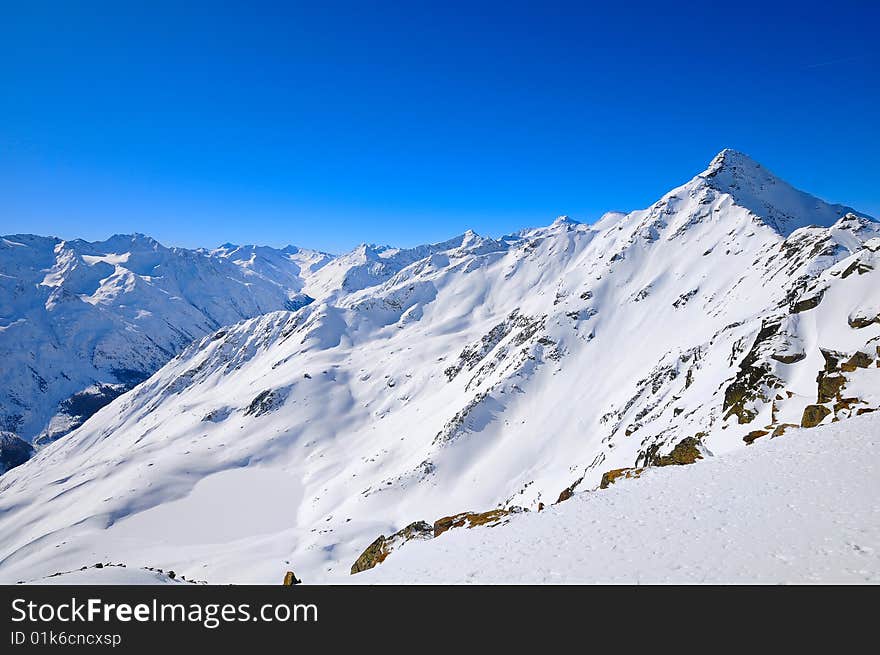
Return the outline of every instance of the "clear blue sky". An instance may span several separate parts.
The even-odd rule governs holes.
[[[610,209],[628,210],[643,207],[702,169],[723,146],[745,151],[800,188],[880,217],[880,2],[777,3],[766,1],[684,3],[575,2],[242,3],[236,8],[186,3],[87,3],[4,2],[0,11],[0,233],[25,232],[96,239],[120,232],[142,231],[172,245],[211,246],[222,242],[295,244],[340,252],[362,241],[407,245],[443,239],[469,228],[490,236],[548,222],[561,213],[589,222]]]

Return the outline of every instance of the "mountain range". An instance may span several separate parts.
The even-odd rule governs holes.
[[[345,582],[361,569],[393,566],[393,551],[454,528],[503,522],[513,514],[544,511],[574,495],[600,493],[616,480],[639,477],[647,468],[696,463],[880,409],[880,224],[851,208],[830,204],[794,188],[742,153],[725,149],[700,173],[644,210],[607,214],[591,225],[567,219],[495,239],[468,232],[445,242],[408,249],[363,245],[340,257],[303,249],[226,245],[211,251],[168,248],[143,235],[117,236],[99,244],[17,234],[0,238],[0,416],[5,473],[0,479],[0,581],[29,580],[103,561],[170,569],[216,583],[274,583],[289,569],[308,582]]]

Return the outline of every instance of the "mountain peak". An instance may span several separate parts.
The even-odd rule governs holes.
[[[566,215],[561,215],[556,218],[551,225],[551,227],[555,226],[570,225],[577,225],[578,222]]]
[[[760,164],[746,154],[730,148],[725,148],[718,153],[713,159],[706,170],[702,175],[704,177],[712,177],[723,171],[737,172],[744,173],[751,171],[756,171],[762,168]]]
[[[729,148],[721,151],[713,159],[706,170],[695,178],[694,182],[707,185],[715,191],[730,196],[736,204],[748,210],[757,220],[773,229],[785,238],[798,228],[813,225],[828,227],[849,212],[857,213],[849,207],[829,203],[793,187],[744,153]]]

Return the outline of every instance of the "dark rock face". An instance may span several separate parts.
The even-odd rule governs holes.
[[[54,429],[50,426],[33,441],[38,445],[42,446],[53,442],[79,427],[89,418],[102,408],[143,380],[143,375],[137,375],[133,372],[123,372],[119,375],[126,381],[119,384],[107,384],[99,383],[74,394],[59,404],[56,417],[61,417],[65,418],[62,429]]]
[[[296,577],[294,571],[287,571],[284,578],[283,582],[283,586],[292,586],[303,583],[302,581]]]
[[[32,446],[12,432],[0,431],[0,474],[4,473],[9,470],[24,463],[33,456],[34,450]]]
[[[771,355],[771,358],[781,363],[788,364],[793,364],[803,360],[806,356],[806,354],[802,352],[788,355],[774,354]]]
[[[837,397],[840,391],[846,383],[846,379],[841,375],[828,375],[821,371],[817,377],[818,389],[818,403],[824,403],[829,402]]]
[[[244,412],[244,416],[249,416],[258,417],[269,413],[279,408],[285,402],[288,392],[284,389],[268,389],[257,395],[250,403]]]
[[[811,310],[817,307],[822,301],[824,290],[822,290],[814,295],[796,302],[791,306],[791,313],[795,314]]]
[[[756,413],[745,406],[750,402],[758,399],[767,400],[763,395],[761,387],[765,385],[772,387],[781,385],[779,379],[771,373],[770,367],[767,363],[758,364],[760,346],[778,332],[780,327],[780,323],[765,323],[761,328],[749,353],[744,357],[739,366],[739,370],[734,381],[725,391],[723,407],[726,419],[736,415],[739,424],[747,424],[755,418]]]

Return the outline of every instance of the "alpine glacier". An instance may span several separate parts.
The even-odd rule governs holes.
[[[342,257],[235,247],[177,254],[219,273],[213,278],[198,272],[200,302],[192,302],[176,276],[121,260],[135,248],[80,243],[72,273],[61,274],[67,242],[35,248],[41,237],[4,237],[4,249],[27,249],[29,284],[3,269],[3,351],[11,365],[3,383],[13,390],[41,348],[64,348],[111,373],[116,367],[148,373],[161,357],[177,353],[151,376],[0,478],[0,581],[29,580],[103,561],[167,569],[214,583],[277,583],[289,568],[307,583],[352,581],[352,565],[378,535],[431,536],[402,528],[469,511],[538,511],[563,498],[595,489],[610,472],[628,477],[675,458],[683,444],[704,459],[778,438],[796,438],[794,430],[843,421],[880,407],[880,225],[856,211],[799,192],[741,153],[725,149],[704,171],[642,211],[607,214],[591,226],[562,217],[548,226],[493,239],[469,232],[446,242],[407,250],[365,245]],[[80,308],[62,326],[47,306],[57,289],[100,312],[101,328],[80,339],[95,319]],[[111,384],[93,371],[73,381],[34,368],[58,403],[89,384]],[[19,410],[6,391],[2,411],[23,416],[12,427],[31,437],[52,417],[53,408]],[[128,287],[143,288],[142,296],[123,299]],[[191,317],[181,329],[178,305]]]

